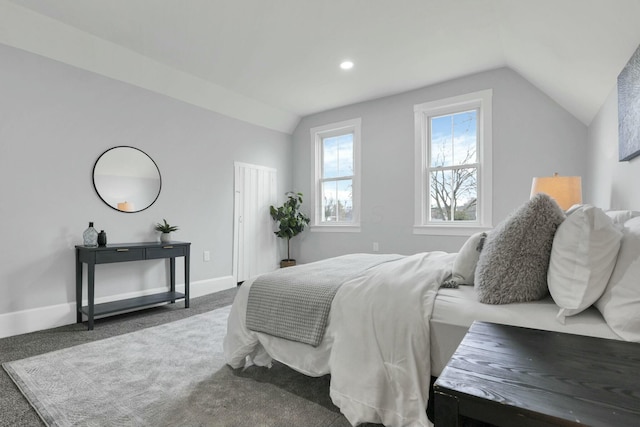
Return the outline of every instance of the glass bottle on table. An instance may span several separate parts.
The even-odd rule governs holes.
[[[93,222],[89,222],[89,226],[83,233],[83,242],[84,246],[89,247],[97,247],[98,245],[98,233],[95,229],[93,225]]]

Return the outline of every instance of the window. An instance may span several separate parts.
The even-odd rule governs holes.
[[[414,106],[415,120],[416,169],[415,225],[414,234],[445,234],[460,235],[469,234],[478,229],[491,227],[491,107],[492,90],[483,91]]]
[[[310,129],[311,135],[313,159],[312,176],[313,183],[312,188],[312,231],[359,231],[359,191],[360,187],[359,164],[360,140],[360,118]]]

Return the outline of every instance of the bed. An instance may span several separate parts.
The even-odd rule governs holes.
[[[275,359],[306,375],[315,376],[331,374],[330,396],[353,426],[367,421],[390,426],[432,426],[426,415],[431,377],[439,375],[474,319],[547,330],[640,342],[640,291],[635,283],[640,275],[640,218],[632,211],[606,213],[585,204],[567,216],[543,195],[528,202],[487,235],[483,245],[476,245],[481,233],[471,237],[458,253],[428,252],[399,257],[365,269],[342,283],[333,297],[322,339],[314,346],[250,329],[247,325],[247,309],[252,288],[258,277],[245,282],[239,289],[231,310],[224,346],[226,362],[235,369],[252,364],[267,366]],[[335,258],[351,262],[360,255],[354,254]],[[290,270],[304,272],[304,265]]]

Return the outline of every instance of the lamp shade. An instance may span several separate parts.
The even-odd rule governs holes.
[[[554,199],[562,209],[566,211],[573,205],[582,203],[582,198],[581,177],[577,176],[560,176],[556,173],[550,177],[537,177],[533,178],[531,193],[531,197],[539,193],[545,193]]]

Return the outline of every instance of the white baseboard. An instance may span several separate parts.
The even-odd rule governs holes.
[[[194,298],[221,291],[237,287],[237,282],[233,276],[225,276],[220,278],[208,279],[190,283],[190,298]],[[184,284],[182,284],[182,289],[184,289]]]
[[[8,313],[0,314],[0,338],[12,336],[61,326],[76,323],[76,304],[74,300],[73,302]],[[191,282],[190,287],[190,298],[194,298],[236,287],[237,283],[232,275],[223,277]],[[158,288],[100,298],[96,299],[95,303],[101,303],[151,294],[158,292],[166,291],[166,288]],[[176,285],[176,290],[184,293],[184,283]]]

